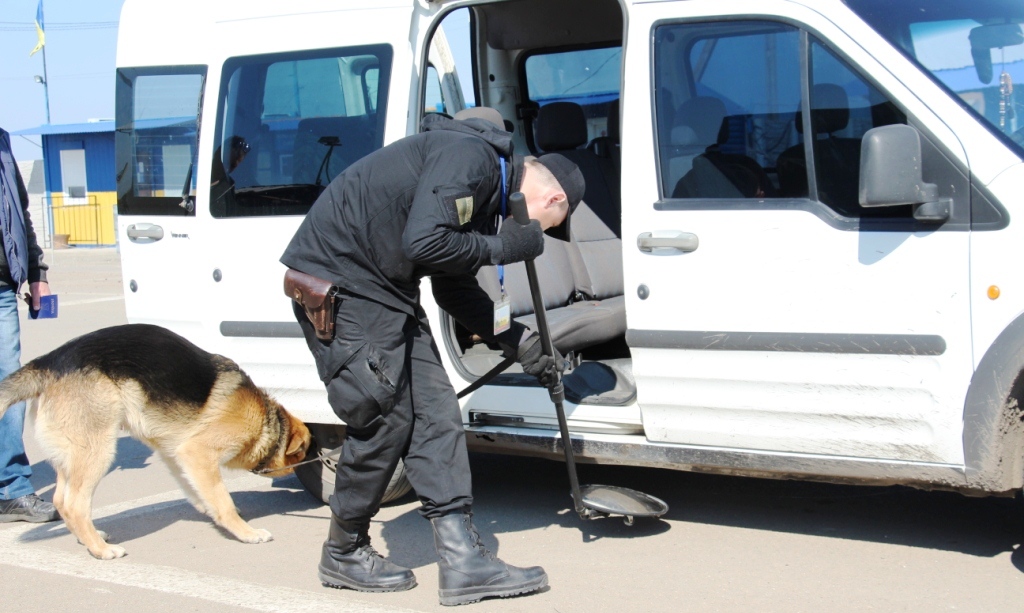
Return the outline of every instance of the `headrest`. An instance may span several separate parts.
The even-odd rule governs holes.
[[[607,128],[607,134],[610,140],[613,144],[617,144],[621,142],[620,133],[620,100],[616,99],[609,103],[608,109]]]
[[[719,142],[719,132],[726,114],[726,108],[724,102],[717,98],[706,96],[694,96],[681,104],[675,115],[675,126],[685,126],[691,128],[696,135],[696,144],[710,145]]]
[[[545,151],[556,151],[576,149],[581,145],[586,144],[588,137],[586,119],[582,107],[578,104],[571,102],[554,102],[541,107],[535,125],[536,144]]]
[[[811,94],[812,122],[815,133],[822,134],[830,134],[842,130],[848,125],[850,112],[847,92],[841,86],[829,83],[821,83],[813,86]],[[797,132],[803,133],[802,112],[798,111],[795,118]]]
[[[486,120],[503,130],[505,129],[505,123],[500,113],[495,108],[479,106],[481,107],[473,107],[461,110],[454,115],[454,119],[459,120],[463,120],[473,118],[478,118]]]

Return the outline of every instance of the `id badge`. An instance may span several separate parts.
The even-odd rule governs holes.
[[[506,294],[502,294],[501,298],[494,303],[494,334],[497,335],[510,329],[511,319],[511,310],[510,299]]]

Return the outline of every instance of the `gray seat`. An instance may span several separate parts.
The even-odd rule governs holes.
[[[535,262],[549,328],[556,347],[562,354],[606,343],[624,335],[626,328],[621,242],[615,233],[586,201],[580,203],[573,215],[571,242],[566,242],[546,236],[544,252]],[[505,289],[510,299],[512,318],[537,331],[536,317],[524,263],[505,266]],[[586,138],[585,120],[578,104],[575,109],[563,107],[563,111],[576,118],[568,124],[569,136],[560,140],[545,140],[549,145],[578,141],[583,144]],[[481,268],[477,276],[478,283],[494,301],[501,297],[496,266]],[[497,124],[501,117],[492,108],[456,117],[460,119],[470,116],[481,117]],[[608,206],[606,213],[614,216],[617,225],[619,211]],[[590,180],[587,176],[589,194]]]
[[[863,212],[858,202],[861,139],[841,137],[835,134],[846,129],[849,123],[850,110],[847,92],[840,86],[829,83],[815,84],[811,92],[811,123],[815,136],[815,164],[817,171],[818,198],[844,215],[859,216]],[[802,142],[783,151],[778,157],[777,164],[782,195],[789,197],[808,197],[807,172],[804,147]],[[794,117],[794,127],[803,136],[802,112],[798,110]]]
[[[546,152],[556,152],[566,157],[578,166],[586,181],[586,189],[583,199],[617,236],[620,231],[621,217],[620,180],[612,159],[599,156],[589,149],[580,147],[587,144],[588,140],[586,117],[581,105],[570,102],[554,102],[541,107],[536,122],[535,133],[537,145]]]
[[[621,241],[585,203],[581,202],[573,215],[572,241],[568,243],[545,236],[545,251],[536,261],[537,272],[553,342],[560,352],[578,351],[614,340],[624,335],[626,330]],[[505,289],[510,299],[513,318],[535,330],[537,326],[525,265],[518,263],[505,267]],[[485,267],[477,274],[478,282],[494,301],[500,297],[496,267]]]
[[[674,124],[667,135],[663,135],[662,160],[665,176],[665,187],[666,195],[672,195],[674,186],[688,173],[693,169],[694,160],[711,146],[719,142],[719,132],[726,114],[725,104],[718,98],[703,96],[696,96],[685,100],[673,114]]]

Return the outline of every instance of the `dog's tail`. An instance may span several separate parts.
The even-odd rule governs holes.
[[[18,402],[34,398],[40,395],[53,379],[51,372],[36,367],[33,363],[29,363],[0,382],[0,417],[2,417],[8,408]]]

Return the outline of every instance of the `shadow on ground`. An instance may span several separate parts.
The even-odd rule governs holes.
[[[547,460],[480,454],[471,455],[474,483],[474,521],[486,546],[497,551],[499,535],[552,526],[578,529],[583,542],[612,538],[640,538],[670,531],[672,522],[689,522],[926,548],[990,557],[1012,551],[1012,563],[1024,573],[1024,551],[1018,546],[1024,538],[1024,504],[1017,498],[972,498],[949,492],[928,492],[900,486],[878,487],[829,484],[710,475],[648,468],[579,465],[580,482],[629,487],[664,499],[670,507],[663,520],[638,519],[631,528],[619,518],[580,521],[573,508],[565,464]],[[425,521],[413,509],[384,524],[383,536],[396,563],[415,568],[434,562],[436,557]]]
[[[210,518],[200,513],[183,498],[142,506],[93,520],[98,529],[107,532],[112,543],[125,543],[160,531],[177,522],[186,521],[214,524]],[[265,517],[276,515],[298,515],[320,508],[321,504],[306,492],[295,477],[273,480],[273,491],[233,491],[231,496],[241,517],[251,523]],[[67,528],[60,522],[36,526],[21,535],[20,540],[26,542],[48,540],[68,535]],[[224,530],[217,527],[224,537],[230,539],[235,538]]]

